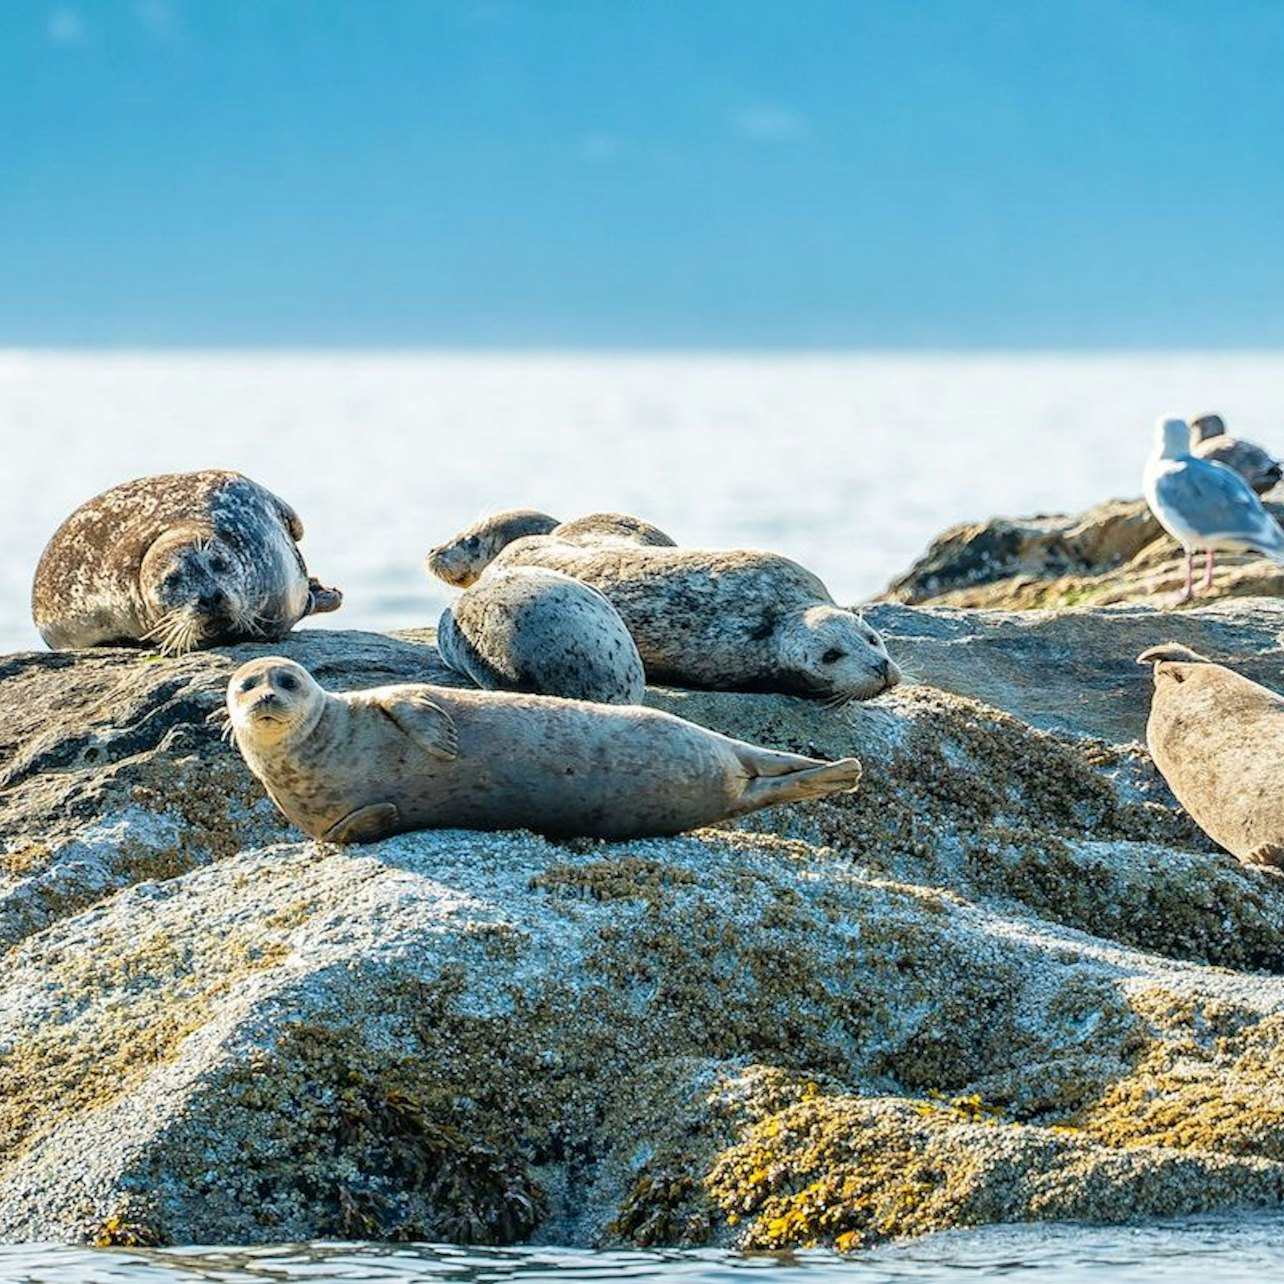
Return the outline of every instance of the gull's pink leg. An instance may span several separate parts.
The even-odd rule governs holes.
[[[1185,562],[1185,585],[1183,591],[1173,600],[1177,605],[1189,601],[1193,596],[1193,561],[1194,555],[1193,551],[1187,551]]]
[[[1206,557],[1205,572],[1202,584],[1203,589],[1208,589],[1212,587],[1213,568],[1214,560],[1214,550],[1210,548],[1206,552]]]

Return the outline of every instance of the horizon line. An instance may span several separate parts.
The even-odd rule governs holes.
[[[199,357],[214,356],[305,357],[309,356],[450,357],[602,358],[671,357],[741,358],[890,357],[1085,357],[1278,356],[1284,353],[1284,344],[1253,346],[1215,344],[1202,346],[1098,345],[750,345],[721,344],[667,345],[397,344],[265,343],[95,344],[0,344],[0,360],[20,357],[81,356],[121,357],[166,355]]]

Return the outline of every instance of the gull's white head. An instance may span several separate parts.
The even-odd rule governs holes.
[[[1177,459],[1190,455],[1190,427],[1184,419],[1177,417],[1161,417],[1157,422],[1155,432],[1155,452],[1165,459]]]

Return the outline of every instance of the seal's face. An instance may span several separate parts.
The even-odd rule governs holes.
[[[176,529],[153,542],[140,566],[139,585],[152,625],[148,635],[165,654],[182,654],[225,637],[255,633],[257,622],[252,608],[247,608],[247,567],[233,549],[222,540]]]
[[[259,746],[269,746],[311,728],[324,701],[324,691],[303,667],[283,657],[263,657],[243,665],[233,674],[228,686],[226,699],[232,726],[239,741]]]
[[[431,549],[425,557],[425,566],[429,573],[456,587],[465,588],[471,586],[502,549],[517,539],[532,535],[546,534],[559,524],[556,519],[535,510],[516,509],[505,511],[482,519],[462,531],[451,540]]]
[[[807,609],[797,622],[781,630],[782,665],[797,673],[809,695],[838,704],[868,699],[896,685],[901,679],[900,670],[890,658],[881,635],[853,612],[832,606],[817,606]]]

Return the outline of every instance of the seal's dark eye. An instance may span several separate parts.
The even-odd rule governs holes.
[[[475,553],[478,551],[480,542],[479,537],[473,536],[468,539],[465,543],[465,547],[469,553]]]
[[[825,664],[832,664],[843,658],[845,654],[842,650],[835,648],[831,648],[824,653],[821,658],[821,662]]]
[[[292,691],[298,688],[299,684],[297,678],[292,675],[287,673],[282,675],[278,678],[278,684],[283,690]]]
[[[258,675],[254,675],[246,678],[238,685],[241,692],[246,692],[254,688],[259,683],[260,679]]]
[[[229,564],[225,558],[221,557],[215,557],[211,559],[209,564],[212,571],[219,574],[224,573],[230,569]]]

